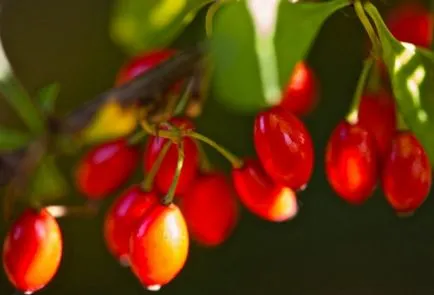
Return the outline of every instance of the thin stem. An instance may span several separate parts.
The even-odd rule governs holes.
[[[212,165],[201,142],[197,140],[194,140],[195,143],[198,148],[200,156],[200,167],[201,171],[206,172],[211,171],[212,169]]]
[[[149,124],[146,120],[140,120],[140,124],[144,131],[154,136],[175,140],[179,137],[179,131],[174,129],[175,130],[162,130],[157,128],[153,125]]]
[[[240,159],[229,151],[221,146],[211,139],[203,135],[193,131],[189,131],[186,135],[192,138],[194,138],[205,143],[209,145],[215,149],[221,154],[230,162],[234,169],[235,168],[241,168],[243,164],[242,160]]]
[[[184,111],[188,103],[189,99],[191,95],[194,84],[194,78],[191,78],[187,83],[187,84],[177,105],[174,111],[173,115],[176,116],[181,115]]]
[[[350,111],[346,117],[347,121],[353,124],[357,122],[358,118],[358,112],[360,101],[367,83],[369,73],[373,65],[374,61],[371,56],[365,60],[361,74],[358,81],[352,104]]]
[[[355,11],[358,17],[365,29],[372,43],[373,49],[373,53],[375,56],[375,58],[379,58],[381,55],[381,44],[376,32],[369,19],[360,0],[355,0],[354,5]]]
[[[205,25],[206,33],[208,37],[211,37],[213,28],[213,19],[215,14],[223,4],[224,0],[216,0],[208,9],[206,15],[205,21]]]
[[[144,130],[142,129],[136,132],[136,133],[129,137],[128,142],[129,145],[135,145],[137,144],[147,137],[148,133]]]
[[[181,139],[178,144],[178,158],[176,170],[170,187],[168,192],[164,198],[163,198],[162,202],[164,205],[168,205],[172,203],[175,195],[176,188],[178,184],[181,173],[183,166],[185,157],[184,150],[183,142]]]
[[[147,192],[152,190],[153,183],[155,176],[159,170],[160,167],[164,159],[164,158],[172,144],[172,141],[167,141],[169,142],[166,142],[161,150],[158,155],[157,158],[153,164],[143,183],[142,184],[142,189]]]

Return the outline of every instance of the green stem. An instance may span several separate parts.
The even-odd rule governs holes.
[[[149,172],[146,177],[141,186],[144,191],[147,192],[151,191],[153,186],[153,183],[155,176],[159,170],[160,167],[164,159],[164,158],[172,144],[172,141],[168,141],[163,147],[159,153]]]
[[[128,138],[128,144],[131,145],[135,145],[137,144],[147,137],[148,133],[144,130],[143,129],[138,131],[137,132]]]
[[[190,78],[182,93],[182,95],[174,111],[174,116],[176,116],[181,115],[184,111],[190,98],[194,83],[194,78]]]
[[[176,170],[170,187],[168,192],[164,198],[163,198],[162,202],[164,205],[168,205],[172,203],[175,195],[175,193],[179,180],[183,166],[185,157],[184,150],[183,142],[181,139],[178,144],[178,158]]]
[[[355,0],[354,5],[355,11],[358,17],[365,29],[372,43],[373,48],[373,52],[376,58],[382,57],[381,56],[381,44],[376,32],[369,19],[366,13],[362,4],[361,0]]]
[[[230,162],[234,169],[235,168],[241,168],[243,164],[242,160],[240,159],[229,151],[221,146],[211,139],[201,134],[192,131],[185,134],[188,136],[203,142],[209,145],[215,149],[221,154]]]
[[[201,142],[197,140],[194,140],[194,141],[198,148],[200,156],[200,168],[202,172],[208,172],[213,170],[212,165]]]
[[[350,111],[346,117],[347,121],[353,124],[357,122],[358,118],[358,111],[360,102],[368,80],[369,73],[373,65],[374,61],[372,57],[369,57],[369,58],[365,60],[361,74],[359,78]]]

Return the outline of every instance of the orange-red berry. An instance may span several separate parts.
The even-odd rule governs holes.
[[[398,133],[394,138],[390,152],[387,156],[382,174],[382,184],[385,195],[388,201],[395,210],[400,213],[410,213],[417,209],[424,202],[428,195],[431,187],[432,179],[432,172],[430,163],[427,155],[424,149],[415,136],[409,131]]]
[[[158,202],[158,198],[155,192],[147,192],[143,191],[140,185],[133,185],[121,194],[116,200],[106,214],[104,226],[104,234],[107,246],[112,254],[123,263],[127,263],[129,260],[129,243],[131,234],[140,219],[147,211],[150,207]]]
[[[39,290],[51,281],[57,271],[61,261],[63,245],[61,232],[57,222],[45,209],[38,211],[31,209],[27,209],[15,222],[10,229],[4,242],[3,249],[3,265],[8,278],[15,288],[22,292],[31,293]]]
[[[133,271],[145,287],[151,290],[157,290],[162,286],[168,283],[180,272],[184,265],[188,255],[189,241],[189,237],[186,224],[183,215],[177,206],[173,204],[167,206],[158,204],[150,209],[143,217],[139,223],[137,229],[133,231],[130,240],[130,262]]]
[[[234,196],[235,194],[234,189],[223,174],[215,173],[204,174],[198,177],[180,200],[179,206],[186,220],[190,235],[194,239],[199,243],[206,246],[216,246],[224,242],[230,235],[234,229],[238,219],[238,207],[237,202]]]
[[[280,222],[288,220],[292,218],[297,214],[298,208],[296,196],[293,190],[287,187],[281,185],[275,184],[271,178],[266,173],[258,161],[249,159],[244,161],[244,166],[233,170],[232,175],[235,188],[243,205],[250,211],[264,220],[275,222]]]
[[[112,193],[128,180],[135,170],[139,159],[139,151],[137,146],[129,145],[126,139],[118,139],[100,145],[95,147],[84,156],[79,163],[75,174],[76,184],[80,192],[90,199],[102,199]]]

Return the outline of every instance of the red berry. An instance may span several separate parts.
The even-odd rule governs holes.
[[[128,62],[122,67],[117,76],[116,81],[116,85],[120,85],[133,79],[137,76],[142,74],[153,68],[159,64],[165,61],[173,56],[176,52],[175,50],[167,49],[163,49],[161,50],[156,50],[149,52],[145,52],[135,57]]]
[[[100,145],[94,148],[81,159],[76,170],[76,183],[79,191],[89,198],[94,199],[101,199],[112,193],[128,180],[135,170],[139,157],[139,149],[135,146],[129,145],[126,139],[118,139]]]
[[[176,190],[176,194],[180,194],[184,192],[195,178],[199,162],[199,154],[197,144],[190,138],[183,138],[184,154],[185,155],[183,166]],[[178,157],[178,147],[173,144],[169,149],[162,162],[158,172],[156,175],[155,180],[157,187],[163,194],[167,193],[173,180],[177,165]],[[150,171],[160,152],[168,141],[168,139],[159,137],[151,136],[148,141],[146,146],[144,160],[144,168],[146,172]],[[189,129],[193,129],[193,123],[189,120],[185,118],[171,118],[170,123],[180,128]]]
[[[204,245],[209,246],[216,246],[224,242],[232,232],[237,222],[238,212],[238,208],[234,193],[233,187],[229,184],[225,176],[219,173],[210,173],[197,178],[189,189],[180,200],[179,206],[186,220],[190,234],[195,240]]]
[[[296,197],[295,193],[290,188],[275,184],[269,176],[265,172],[260,164],[257,160],[245,160],[243,167],[233,170],[232,175],[235,188],[244,206],[256,215],[268,221],[277,222],[285,221],[294,217],[297,213],[298,209]]]
[[[395,37],[397,39],[401,41],[411,43],[417,46],[428,48],[431,46],[433,33],[434,19],[433,15],[424,7],[420,4],[412,3],[408,3],[398,7],[389,14],[386,21],[388,28]]]
[[[151,206],[158,202],[158,196],[153,192],[144,192],[139,185],[134,185],[121,194],[121,195],[113,204],[106,215],[104,227],[104,234],[107,245],[112,254],[122,262],[128,262],[129,246],[129,241],[131,233],[136,226],[139,220]]]
[[[180,211],[176,205],[172,204],[168,206],[157,204],[150,209],[141,220],[137,229],[133,233],[130,240],[130,257],[132,269],[141,282],[150,290],[158,290],[161,286],[166,284],[172,280],[180,271],[183,267],[188,256],[189,238],[186,223]]]
[[[302,122],[295,116],[281,107],[275,107],[257,115],[254,127],[254,139],[256,151],[263,166],[267,173],[277,182],[294,189],[299,189],[307,184],[312,174],[314,153],[312,140],[307,130]]]
[[[377,181],[377,157],[374,138],[367,130],[359,125],[353,125],[344,121],[339,124],[333,132],[326,149],[326,160],[325,164],[327,177],[330,184],[339,196],[350,203],[355,204],[361,204],[370,196],[375,188]]]
[[[299,62],[295,67],[282,99],[281,106],[291,112],[297,115],[305,115],[310,112],[317,103],[317,84],[315,76],[313,70],[308,66],[306,62]]]
[[[3,263],[6,274],[11,283],[21,292],[31,293],[39,290],[52,280],[57,271],[61,261],[63,244],[61,232],[57,222],[45,209],[39,211],[29,209],[24,212],[12,226],[8,233],[4,242],[3,251]]]
[[[385,195],[388,201],[395,210],[401,213],[410,213],[417,209],[424,201],[427,197],[431,188],[432,176],[431,166],[427,155],[423,147],[412,133],[408,132],[400,132],[394,138],[390,152],[387,156],[382,176],[382,184]]]
[[[365,94],[362,98],[359,106],[358,119],[359,125],[363,127],[372,134],[376,142],[376,148],[381,158],[384,158],[390,149],[393,137],[397,131],[396,107],[394,99],[386,91],[382,91],[375,94]]]

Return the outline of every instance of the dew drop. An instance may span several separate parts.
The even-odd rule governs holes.
[[[154,291],[155,292],[160,290],[161,289],[161,285],[149,285],[151,286],[147,286],[146,289],[150,291]]]
[[[33,291],[25,291],[24,293],[25,295],[29,295],[33,294]]]

